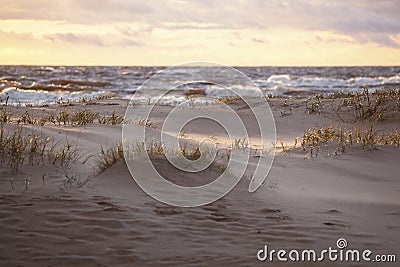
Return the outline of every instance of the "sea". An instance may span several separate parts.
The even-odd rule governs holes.
[[[168,67],[156,66],[151,67],[145,66],[23,66],[2,65],[0,69],[0,98],[1,104],[22,105],[48,105],[61,102],[72,102],[107,95],[130,99],[145,81]],[[266,96],[294,98],[311,96],[317,93],[326,95],[339,92],[349,92],[360,91],[367,87],[371,90],[400,88],[400,66],[377,66],[333,67],[282,67],[263,66],[259,67],[233,67],[248,77]],[[205,83],[191,83],[186,85],[173,88],[174,93],[160,100],[163,104],[178,105],[192,95],[201,95],[196,103],[200,105],[205,103],[201,99],[209,99],[227,96],[227,91],[213,84]],[[171,77],[177,85],[184,81],[191,80],[195,81],[197,70],[188,68],[185,72],[177,72]],[[254,92],[245,88],[240,88],[241,84],[236,84],[241,94],[251,96]],[[154,90],[171,90],[165,84],[159,83]],[[224,70],[216,68],[213,72],[219,72]],[[235,85],[235,80],[231,80],[231,84]],[[151,100],[151,94],[147,98]]]

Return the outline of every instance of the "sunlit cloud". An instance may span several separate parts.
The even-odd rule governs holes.
[[[0,63],[41,63],[62,64],[68,53],[85,50],[86,54],[83,58],[71,57],[79,64],[175,64],[181,61],[200,60],[217,60],[227,64],[242,65],[299,65],[310,64],[315,65],[400,64],[400,21],[397,17],[400,12],[400,2],[387,0],[377,1],[296,1],[292,0],[284,1],[218,1],[204,0],[192,1],[174,0],[161,2],[153,0],[143,1],[108,0],[67,0],[63,1],[47,0],[3,0],[0,12],[0,48],[4,57],[0,58]],[[32,61],[23,61],[23,53],[29,49]],[[35,58],[31,51],[44,50],[48,52]],[[15,51],[8,55],[5,51]],[[366,58],[366,50],[371,55]],[[122,48],[126,51],[116,51]],[[107,56],[112,53],[115,57]]]

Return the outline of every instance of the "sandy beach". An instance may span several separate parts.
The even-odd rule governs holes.
[[[400,1],[390,0],[325,1],[321,0],[247,1],[169,0],[162,1],[116,0],[51,1],[47,0],[0,0],[0,267],[44,267],[207,266],[301,266],[398,267],[400,258]]]
[[[339,113],[333,109],[344,99],[338,98],[318,100],[318,110],[311,110],[309,105],[317,100],[272,98],[268,101],[274,116],[277,130],[276,155],[267,179],[255,193],[248,193],[249,180],[246,175],[232,191],[220,200],[201,207],[183,208],[163,204],[147,195],[133,180],[123,159],[117,159],[106,166],[99,164],[101,148],[116,147],[121,138],[122,124],[101,124],[95,121],[86,125],[69,125],[47,122],[42,125],[17,122],[26,113],[32,121],[66,109],[71,113],[84,110],[96,113],[98,117],[123,116],[129,101],[115,98],[41,107],[6,107],[11,116],[7,123],[2,123],[6,132],[13,132],[16,127],[27,134],[33,130],[61,143],[68,139],[80,155],[66,164],[44,162],[29,164],[27,160],[16,171],[12,169],[3,154],[0,176],[0,259],[3,266],[216,266],[224,265],[239,266],[283,266],[291,263],[262,262],[257,259],[257,252],[266,245],[272,249],[313,249],[320,250],[336,246],[336,241],[341,238],[347,239],[348,247],[371,250],[375,254],[397,254],[400,243],[400,188],[399,171],[400,150],[393,144],[375,144],[372,148],[357,142],[341,147],[337,141],[322,143],[312,152],[307,144],[302,147],[301,143],[307,129],[331,125],[335,128],[368,127],[370,120],[356,120],[352,110],[343,108]],[[153,155],[152,160],[154,165],[168,180],[180,185],[195,186],[206,184],[218,176],[218,168],[210,168],[197,173],[187,173],[177,170],[161,155]],[[211,134],[220,149],[229,147],[223,133],[214,128],[209,122],[199,121],[186,128],[182,138],[194,143]],[[400,112],[387,112],[374,126],[381,135],[399,128]],[[156,133],[173,107],[159,104],[152,114],[149,130]],[[243,118],[249,115],[249,108],[240,101],[231,101],[230,106]],[[292,266],[345,266],[343,262],[297,263]],[[354,262],[351,266],[374,266],[374,263]],[[256,133],[255,125],[248,123],[249,134]],[[257,156],[252,156],[248,165],[257,164]],[[145,104],[135,106],[138,117]],[[246,148],[254,149],[251,136]],[[385,263],[381,266],[396,266],[396,263]]]

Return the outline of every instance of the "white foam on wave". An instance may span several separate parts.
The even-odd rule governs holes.
[[[239,85],[235,85],[230,87],[231,90],[218,86],[213,86],[211,85],[206,88],[205,92],[207,96],[218,98],[221,97],[235,96],[238,95],[248,97],[260,97],[260,93],[259,89],[255,88],[251,88]]]
[[[390,86],[399,87],[400,83],[400,74],[387,77],[380,76],[374,77],[356,77],[345,79],[332,77],[310,76],[297,76],[286,74],[281,75],[272,75],[265,79],[253,79],[254,84],[260,88],[264,95],[280,96],[295,95],[304,96],[316,93],[346,92],[363,90],[363,86],[369,86],[374,90]],[[172,94],[166,95],[160,99],[155,98],[160,94],[167,90],[165,83],[155,84],[155,88],[146,90],[146,94],[136,98],[144,103],[155,102],[162,104],[175,106],[184,103],[184,105],[195,105],[200,106],[214,104],[218,101],[211,99],[214,98],[227,97],[236,95],[233,91],[237,92],[239,95],[247,97],[260,97],[258,89],[242,86],[238,84],[231,86],[232,91],[217,85],[200,85],[198,82],[193,85],[172,88]],[[84,98],[90,98],[106,94],[111,91],[118,94],[122,97],[129,99],[132,92],[138,90],[130,88],[117,90],[111,89],[96,91],[76,91],[72,92],[66,91],[24,90],[19,89],[14,85],[1,89],[0,96],[4,104],[5,99],[9,96],[9,103],[15,105],[24,105],[28,104],[37,105],[51,104],[57,102],[61,99],[65,101],[74,101]],[[198,97],[186,96],[191,90],[200,94],[204,93],[207,97]],[[177,80],[172,82],[172,84],[179,84],[183,81]],[[32,85],[36,85],[34,81]]]
[[[8,104],[13,105],[19,105],[24,106],[28,104],[37,105],[54,104],[60,100],[73,102],[83,98],[87,99],[99,96],[106,94],[105,91],[84,92],[86,91],[79,92],[81,91],[69,92],[67,91],[63,92],[55,92],[40,90],[20,90],[14,87],[12,87],[3,90],[0,94],[0,98],[4,104],[8,97]]]
[[[203,106],[212,105],[218,103],[217,99],[213,99],[208,97],[193,97],[187,96],[169,95],[165,95],[162,97],[155,97],[147,95],[136,96],[134,97],[126,95],[124,99],[132,100],[138,104],[154,104],[156,103],[160,105],[179,106],[177,105],[186,106]]]
[[[324,93],[339,92],[360,91],[366,86],[374,87],[395,86],[400,86],[400,74],[387,77],[378,76],[380,77],[356,77],[347,79],[343,79],[330,77],[322,77],[304,76],[298,77],[285,74],[283,75],[272,75],[266,79],[258,79],[253,82],[268,94],[276,96],[283,96],[284,94],[298,92]]]

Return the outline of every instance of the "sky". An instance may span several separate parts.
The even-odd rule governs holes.
[[[145,0],[0,0],[0,64],[70,65],[172,65],[193,61],[208,61],[237,66],[299,66],[400,65],[400,0],[354,0],[350,1],[286,0],[250,0],[224,1],[202,0],[195,1],[173,0],[167,1]]]

